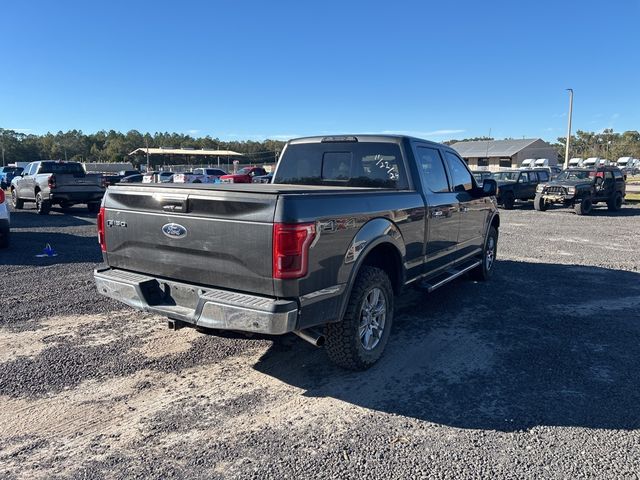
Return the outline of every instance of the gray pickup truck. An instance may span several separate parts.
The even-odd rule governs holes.
[[[98,216],[98,236],[105,264],[94,271],[98,292],[133,307],[167,316],[171,328],[190,326],[278,335],[291,332],[318,346],[324,345],[331,360],[346,369],[365,369],[378,360],[387,344],[394,314],[394,298],[403,286],[413,283],[430,292],[469,271],[475,279],[489,279],[494,265],[500,223],[495,204],[496,181],[488,179],[480,188],[463,160],[449,147],[411,137],[362,135],[354,136],[300,138],[286,143],[271,184],[117,185],[108,189]]]
[[[90,213],[97,213],[106,188],[105,181],[101,174],[88,174],[81,163],[48,160],[29,163],[20,176],[13,179],[10,186],[13,209],[22,209],[25,202],[34,202],[38,213],[44,215],[48,214],[52,205],[57,204],[65,209],[77,204],[86,204]]]

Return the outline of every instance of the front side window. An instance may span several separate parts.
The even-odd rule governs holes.
[[[520,176],[518,181],[520,182],[518,183],[528,183],[529,181],[529,173],[525,172],[523,172]]]
[[[445,156],[448,163],[452,179],[453,190],[458,192],[463,191],[469,191],[473,189],[473,177],[462,160],[451,152],[445,150]]]
[[[421,172],[421,176],[426,187],[433,193],[449,192],[449,186],[444,166],[438,149],[418,146],[416,149],[418,157],[418,162]]]

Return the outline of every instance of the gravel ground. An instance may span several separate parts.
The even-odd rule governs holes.
[[[587,218],[559,208],[542,213],[525,206],[502,212],[497,270],[493,281],[479,284],[463,278],[429,295],[410,289],[401,296],[393,334],[383,361],[365,373],[344,372],[328,364],[324,352],[292,336],[277,339],[206,335],[187,328],[172,333],[160,317],[138,313],[96,295],[91,271],[100,258],[95,238],[95,219],[78,208],[41,217],[31,210],[13,213],[12,248],[0,252],[0,404],[0,478],[362,478],[476,478],[480,477],[609,478],[639,478],[640,458],[640,206],[627,206],[616,215],[600,209]],[[59,253],[55,258],[36,258],[47,242]]]

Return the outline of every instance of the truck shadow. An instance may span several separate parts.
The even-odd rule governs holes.
[[[329,364],[324,352],[294,337],[287,337],[275,343],[255,365],[257,370],[286,383],[304,389],[306,396],[335,398],[366,408],[461,428],[513,431],[540,426],[570,426],[607,429],[638,429],[640,423],[640,274],[594,267],[500,261],[493,281],[484,284],[461,279],[430,294],[410,290],[398,299],[394,330],[385,355],[377,365],[364,372],[347,372]]]
[[[41,232],[14,230],[12,224],[10,246],[6,249],[0,249],[0,266],[43,266],[56,264],[79,263],[100,263],[102,259],[100,249],[95,236],[88,237],[84,236],[53,232]],[[57,255],[41,257],[36,256],[43,254],[48,243]]]
[[[28,206],[23,210],[11,210],[11,230],[26,228],[43,228],[50,227],[57,228],[83,226],[95,224],[96,220],[96,214],[90,214],[85,208],[75,207],[65,210],[53,206],[49,215],[38,215],[36,211]]]

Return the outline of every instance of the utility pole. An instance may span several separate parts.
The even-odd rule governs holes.
[[[569,156],[570,145],[571,133],[572,115],[573,97],[573,89],[569,88],[566,90],[569,91],[569,107],[568,120],[567,135],[565,149],[565,155],[564,168],[566,169],[568,168]]]
[[[147,164],[146,171],[149,172],[150,170],[149,148],[148,142],[148,139],[145,135],[146,152],[146,156]]]

